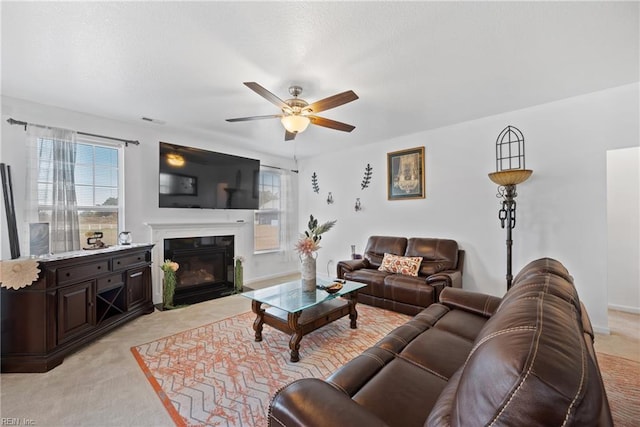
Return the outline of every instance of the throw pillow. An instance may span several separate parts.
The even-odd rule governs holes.
[[[397,273],[410,276],[417,276],[423,257],[409,257],[399,256],[387,253],[385,253],[381,264],[378,270],[393,273]]]

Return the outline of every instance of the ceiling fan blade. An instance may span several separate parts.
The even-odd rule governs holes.
[[[290,132],[286,130],[285,131],[285,141],[289,141],[294,140],[297,134],[297,133]]]
[[[311,124],[347,132],[351,132],[356,127],[351,125],[344,123],[316,116],[308,116],[310,120]]]
[[[255,116],[238,118],[226,119],[226,121],[231,122],[248,121],[265,119],[278,118],[282,117],[282,115],[263,115],[261,116]]]
[[[290,107],[281,99],[257,83],[255,82],[244,82],[245,85],[261,96],[280,108],[281,109],[286,108]]]
[[[334,108],[352,101],[359,99],[359,98],[353,91],[349,90],[329,97],[315,102],[306,107],[305,110],[309,110],[313,113],[317,113],[323,111]]]

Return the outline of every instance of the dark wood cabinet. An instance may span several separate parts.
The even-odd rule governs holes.
[[[150,272],[145,269],[138,268],[127,272],[126,282],[127,288],[127,305],[128,309],[132,309],[144,303],[150,299],[150,290],[144,284],[149,281],[149,276]]]
[[[39,261],[40,273],[37,282],[18,290],[2,288],[0,298],[1,308],[1,372],[45,372],[62,363],[65,356],[116,327],[143,314],[151,313],[154,309],[151,290],[151,251],[154,245],[133,245],[129,248],[101,251],[96,253]]]
[[[89,281],[65,287],[57,292],[58,311],[57,315],[58,325],[57,330],[58,332],[57,343],[61,344],[77,336],[82,335],[95,327],[95,312],[94,305],[95,297],[93,281]]]

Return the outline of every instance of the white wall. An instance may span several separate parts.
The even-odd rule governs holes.
[[[565,264],[573,276],[580,296],[587,308],[595,329],[608,332],[607,298],[606,152],[611,149],[637,146],[639,139],[639,84],[634,84],[434,130],[300,161],[300,225],[306,224],[309,213],[321,220],[338,219],[337,226],[323,237],[317,268],[323,271],[329,263],[331,275],[335,274],[335,262],[350,257],[350,244],[357,244],[357,251],[362,251],[368,236],[372,234],[454,238],[467,252],[463,281],[463,288],[501,296],[506,290],[506,231],[500,228],[495,186],[486,175],[495,170],[495,139],[506,125],[517,126],[523,133],[526,141],[527,167],[534,170],[533,176],[518,187],[517,208],[517,224],[514,230],[513,269],[515,273],[531,260],[545,256],[553,257]],[[386,193],[386,153],[419,146],[426,146],[426,200],[388,201]],[[367,162],[373,166],[373,178],[369,188],[361,190],[360,186]],[[317,172],[320,191],[319,196],[311,188],[312,172]],[[354,207],[356,197],[360,197],[364,209],[356,214]],[[327,205],[326,199],[328,190],[333,193],[335,204]]]
[[[640,313],[640,147],[629,148],[609,151],[607,155],[607,210],[608,232],[608,263],[609,307],[630,312]]]
[[[14,192],[19,231],[23,234],[21,249],[25,248],[26,226],[20,219],[24,217],[26,185],[26,134],[23,127],[10,125],[5,121],[10,117],[17,120],[140,141],[140,146],[130,145],[125,151],[125,229],[132,231],[135,242],[151,242],[150,229],[143,223],[182,222],[219,222],[243,220],[248,223],[243,229],[243,236],[236,245],[236,254],[246,257],[245,278],[247,282],[280,275],[297,270],[297,263],[286,259],[280,254],[265,254],[253,257],[253,211],[243,210],[202,210],[158,208],[158,142],[162,141],[247,157],[260,159],[263,164],[295,170],[295,161],[240,149],[229,136],[215,137],[171,129],[167,126],[143,123],[126,123],[2,96],[2,143],[0,150],[1,161],[11,166],[14,184]],[[0,259],[10,258],[10,254],[4,207],[0,204],[2,220]]]

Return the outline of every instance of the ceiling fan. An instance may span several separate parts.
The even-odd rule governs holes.
[[[285,128],[285,141],[293,140],[297,134],[302,132],[307,128],[310,123],[316,125],[346,132],[351,132],[355,126],[321,117],[315,115],[315,114],[347,103],[358,99],[358,96],[351,90],[340,93],[323,99],[310,104],[306,101],[298,97],[302,92],[302,87],[298,86],[290,86],[289,92],[293,98],[285,100],[281,99],[257,83],[253,82],[244,82],[245,85],[281,109],[282,113],[280,114],[257,116],[227,119],[228,122],[248,121],[275,118],[280,118],[282,123]]]

